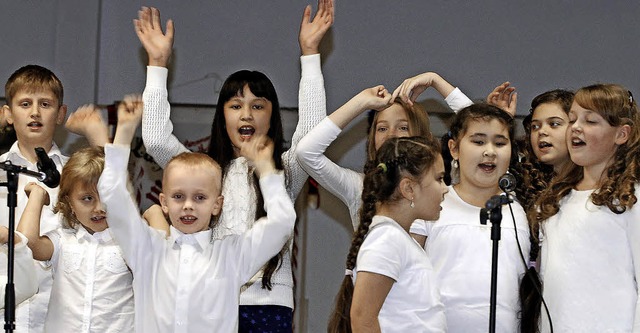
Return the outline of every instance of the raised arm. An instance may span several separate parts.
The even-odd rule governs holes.
[[[433,87],[445,100],[451,109],[456,112],[469,105],[474,104],[471,100],[457,88],[456,88],[438,74],[433,72],[427,72],[404,80],[402,84],[395,89],[393,93],[393,99],[398,97],[411,106],[417,100],[418,96],[428,88]]]
[[[40,219],[43,206],[48,205],[50,201],[48,192],[44,189],[35,183],[31,182],[25,186],[25,192],[29,198],[20,220],[17,230],[28,238],[28,245],[33,254],[33,258],[37,260],[43,261],[51,259],[54,251],[54,247],[52,242],[48,237],[40,235]]]
[[[296,216],[292,201],[287,196],[282,173],[277,171],[272,159],[273,149],[273,143],[267,137],[260,137],[245,143],[241,148],[240,154],[248,159],[254,167],[259,177],[259,184],[264,200],[264,207],[267,215],[254,223],[251,229],[236,237],[230,237],[225,240],[233,245],[229,249],[229,256],[236,256],[239,260],[234,260],[229,263],[238,267],[239,278],[242,283],[246,282],[272,257],[280,251],[292,234]]]
[[[108,128],[102,116],[99,108],[92,104],[87,104],[78,108],[75,112],[70,115],[65,124],[65,128],[71,132],[86,137],[91,146],[103,146],[109,142],[108,132]]]
[[[324,153],[329,145],[333,142],[346,125],[367,109],[380,109],[388,106],[391,100],[390,94],[381,86],[371,88],[366,89],[357,95],[325,119],[302,139],[296,149],[298,160],[307,173],[332,194],[345,203],[349,209],[353,227],[357,228],[358,221],[357,216],[362,188],[362,175],[355,171],[341,167],[326,157]]]
[[[496,87],[493,91],[489,93],[486,99],[486,102],[499,108],[508,113],[513,117],[515,116],[517,109],[517,95],[516,88],[510,85],[510,82],[507,81]]]
[[[306,182],[307,174],[300,165],[295,155],[295,148],[301,139],[326,116],[326,100],[324,84],[321,68],[321,60],[318,52],[321,41],[333,22],[334,11],[333,0],[319,0],[318,9],[313,19],[309,20],[311,12],[309,7],[305,8],[300,29],[299,40],[302,55],[300,59],[301,63],[301,76],[299,90],[298,104],[299,108],[297,125],[293,135],[290,149],[281,156],[287,178],[287,192],[291,200],[295,199]]]
[[[138,19],[134,20],[135,31],[149,58],[149,65],[147,69],[147,83],[143,94],[144,110],[142,124],[142,135],[145,147],[147,151],[161,167],[164,167],[173,156],[188,150],[173,134],[173,126],[170,120],[170,105],[168,100],[167,83],[168,71],[166,67],[172,53],[174,33],[174,27],[172,19],[167,21],[166,33],[162,31],[160,13],[157,8],[142,7],[138,14]]]

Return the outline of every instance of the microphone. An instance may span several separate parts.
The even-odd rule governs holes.
[[[516,179],[514,175],[508,172],[502,176],[500,177],[498,182],[499,188],[505,192],[510,192],[516,189]]]
[[[60,174],[55,164],[51,158],[47,154],[45,150],[41,147],[36,147],[35,150],[38,159],[37,166],[38,170],[45,176],[40,179],[40,181],[50,188],[54,188],[58,186],[60,181]]]

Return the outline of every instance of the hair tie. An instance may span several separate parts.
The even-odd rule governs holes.
[[[345,272],[345,276],[349,276],[353,277],[353,271],[350,269],[346,269]]]
[[[382,173],[386,173],[388,169],[385,163],[383,162],[382,162],[377,165],[378,169],[379,168],[384,172]]]
[[[633,104],[633,96],[630,90],[628,90],[629,98],[630,105],[631,104]]]

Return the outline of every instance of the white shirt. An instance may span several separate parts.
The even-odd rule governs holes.
[[[39,288],[38,293],[29,299],[19,304],[16,308],[16,333],[37,332],[43,332],[52,281],[50,268],[40,262],[36,261]],[[52,210],[57,201],[59,188],[49,188],[34,178],[20,174],[19,179],[17,197],[17,206],[15,210],[15,224],[17,225],[28,200],[23,188],[30,182],[35,182],[48,191],[51,204],[43,208],[41,216],[40,229],[42,235],[61,226],[60,218]],[[38,171],[36,164],[29,162],[21,153],[18,146],[18,142],[15,142],[7,153],[0,156],[0,163],[9,160],[14,164],[23,166],[32,171]],[[6,187],[0,187],[0,225],[8,226],[7,191]],[[56,165],[60,172],[64,164],[68,161],[68,157],[62,155],[57,145],[54,143],[48,154]],[[0,256],[0,275],[7,275],[7,261],[5,256]],[[6,172],[0,170],[0,182],[6,182]],[[4,323],[4,312],[1,316]]]
[[[38,282],[35,263],[33,259],[32,252],[27,245],[28,239],[16,230],[15,234],[22,240],[14,246],[14,280],[15,302],[18,304],[33,296],[38,290]],[[5,300],[5,291],[7,280],[7,275],[0,275],[0,300],[1,308],[4,308]],[[8,249],[7,245],[3,244],[0,248],[1,255],[6,257]]]
[[[480,208],[464,202],[458,195],[452,185],[443,202],[440,217],[435,223],[421,220],[416,220],[411,227],[410,232],[427,236],[425,248],[437,274],[449,332],[487,332],[489,327],[489,316],[492,257],[491,222],[486,225],[480,225]],[[518,314],[520,310],[518,293],[520,280],[525,272],[525,267],[520,256],[515,236],[516,232],[525,259],[528,258],[530,247],[528,223],[523,209],[519,203],[512,203],[516,224],[515,231],[509,208],[505,205],[502,209],[501,238],[499,242],[497,295],[496,306],[496,332],[517,332],[519,325]]]
[[[284,187],[284,178],[282,174],[272,174],[260,178],[260,187],[265,195],[265,206],[268,216],[257,221],[251,229],[240,235],[232,235],[219,240],[213,239],[211,230],[186,235],[171,227],[170,238],[165,238],[165,233],[152,229],[141,218],[137,207],[128,194],[126,185],[129,147],[110,145],[105,146],[105,168],[98,184],[99,194],[109,213],[110,230],[122,248],[123,254],[134,274],[136,332],[237,332],[240,287],[254,275],[266,262],[280,250],[291,235],[295,220],[295,211]]]
[[[425,252],[421,247],[403,228],[390,218],[376,215],[372,220],[369,231],[359,250],[354,275],[354,280],[357,285],[357,272],[369,272],[387,276],[395,281],[384,302],[378,316],[379,324],[382,332],[446,332],[446,323],[443,304],[440,299],[435,273]]]
[[[54,250],[51,260],[53,271],[53,283],[48,311],[45,324],[45,332],[96,332],[131,332],[134,324],[134,303],[132,283],[133,277],[122,257],[121,250],[112,238],[108,229],[90,235],[82,225],[73,229],[61,228],[45,234],[53,242]]]
[[[306,182],[307,176],[295,157],[295,148],[301,139],[326,116],[326,102],[323,78],[320,63],[320,54],[300,56],[301,66],[301,77],[299,91],[299,105],[298,122],[291,140],[291,148],[282,154],[283,169],[286,175],[287,192],[291,200],[294,201]],[[148,66],[146,84],[143,96],[144,108],[142,123],[142,134],[146,150],[160,166],[164,167],[173,156],[189,150],[172,134],[173,126],[170,120],[170,107],[166,83],[168,70],[162,67]],[[215,238],[230,234],[240,234],[251,227],[255,220],[256,194],[248,179],[252,176],[242,159],[233,162],[225,172],[223,187],[224,202],[221,217],[213,231]],[[258,272],[242,290],[240,305],[279,305],[293,308],[293,279],[291,263],[291,241],[286,249],[283,253],[282,263],[272,276],[272,291],[262,288],[261,282],[262,272]]]
[[[339,166],[324,155],[326,150],[342,131],[331,119],[327,117],[301,139],[296,148],[296,154],[301,166],[313,178],[324,188],[339,199],[348,207],[353,227],[355,231],[359,224],[359,212],[362,202],[361,197],[364,175],[360,172]],[[474,103],[456,87],[445,99],[451,109],[455,112]]]
[[[548,305],[555,332],[640,332],[640,300],[638,292],[638,279],[640,275],[640,208],[637,202],[632,208],[621,214],[614,214],[607,206],[595,206],[589,198],[593,191],[581,191],[573,190],[561,200],[559,212],[541,224],[544,237],[541,248],[541,276],[543,280],[543,295]],[[542,309],[542,332],[549,332],[547,316]],[[635,189],[636,197],[640,192],[640,187],[636,185]]]

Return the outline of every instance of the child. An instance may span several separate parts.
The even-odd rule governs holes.
[[[30,239],[29,245],[33,252],[35,259],[50,262],[53,268],[53,283],[50,302],[45,324],[45,331],[56,332],[68,331],[79,332],[115,332],[130,331],[134,324],[134,304],[132,284],[133,277],[122,257],[121,250],[112,238],[107,223],[108,213],[97,192],[97,183],[104,167],[104,150],[100,146],[82,149],[73,154],[63,169],[61,176],[59,198],[54,210],[62,215],[63,226],[40,237],[39,219],[43,206],[48,204],[48,193],[41,187],[32,182],[24,189],[30,197],[18,228],[22,232]],[[127,96],[118,108],[118,125],[116,135],[130,126],[127,117],[141,119],[142,107],[140,97]],[[73,114],[81,115],[86,108],[83,107]],[[103,134],[108,127],[103,123]]]
[[[480,210],[491,197],[501,193],[498,183],[499,178],[507,172],[512,155],[513,119],[509,114],[493,106],[482,104],[474,104],[462,110],[455,116],[450,128],[450,138],[447,143],[452,157],[453,172],[460,181],[450,187],[442,205],[443,209],[437,222],[417,221],[412,225],[411,230],[418,242],[424,245],[437,274],[449,332],[486,332],[489,326],[489,308],[492,256],[491,223],[480,225]],[[499,255],[496,324],[496,332],[516,332],[518,328],[518,314],[519,310],[518,287],[526,268],[520,255],[529,253],[529,229],[524,211],[518,203],[512,203],[516,225],[512,221],[509,207],[503,207]]]
[[[172,225],[169,236],[148,226],[142,221],[137,207],[127,192],[127,168],[130,142],[135,132],[135,126],[127,133],[119,131],[112,144],[105,147],[106,157],[105,168],[98,185],[99,194],[107,207],[118,207],[109,212],[111,231],[122,248],[123,254],[134,275],[136,332],[204,332],[212,330],[218,332],[238,332],[238,304],[241,287],[273,256],[283,247],[293,230],[295,215],[293,205],[286,193],[283,173],[277,172],[272,157],[274,144],[265,137],[256,137],[239,147],[241,155],[249,160],[258,175],[265,200],[265,209],[269,214],[257,221],[252,228],[241,234],[215,239],[211,228],[222,207],[223,199],[221,195],[222,169],[213,159],[201,153],[183,153],[173,158],[164,169],[163,190],[160,196],[163,212],[168,215]]]
[[[330,332],[446,332],[446,324],[433,269],[426,254],[409,234],[409,228],[415,219],[437,219],[441,209],[440,204],[447,189],[443,181],[444,167],[438,144],[434,139],[421,137],[387,139],[379,150],[377,157],[365,176],[362,197],[363,205],[360,224],[354,235],[347,261],[347,272],[337,299],[336,309],[328,328]]]
[[[274,141],[274,159],[277,168],[285,171],[288,196],[294,201],[307,179],[307,175],[298,163],[294,153],[298,141],[326,115],[323,80],[318,49],[320,41],[333,22],[333,0],[320,0],[315,18],[310,22],[310,7],[305,8],[299,36],[300,47],[302,52],[302,77],[300,82],[299,121],[291,143],[291,149],[285,152],[283,146],[284,141],[277,94],[270,80],[261,72],[242,70],[228,77],[221,88],[214,117],[208,154],[221,165],[224,176],[222,193],[225,198],[222,212],[217,225],[213,230],[213,238],[218,239],[228,235],[240,234],[253,227],[253,222],[264,215],[263,204],[264,199],[258,189],[258,182],[245,158],[239,155],[240,146],[259,135],[266,135]],[[166,34],[162,33],[158,9],[143,8],[136,23],[136,32],[149,57],[147,83],[144,94],[145,110],[143,117],[142,134],[147,152],[164,168],[170,159],[180,153],[188,151],[171,133],[173,127],[170,121],[170,106],[168,102],[166,85],[168,60],[171,54],[174,30],[172,21],[168,20]],[[276,331],[291,331],[291,326],[279,327],[282,322],[292,323],[293,303],[293,280],[289,244],[283,251],[269,261],[265,268],[246,285],[240,299],[241,309],[241,330]],[[283,319],[274,321],[275,316]]]
[[[14,279],[15,303],[18,304],[33,296],[38,290],[38,282],[35,263],[32,256],[32,252],[27,245],[28,239],[19,232],[15,232],[14,259]],[[0,308],[4,308],[5,300],[5,290],[7,279],[7,275],[0,275]],[[5,245],[8,241],[8,228],[0,225],[0,244]],[[2,253],[7,251],[6,246],[2,246]]]
[[[67,159],[53,141],[56,126],[62,124],[68,107],[62,103],[64,92],[62,84],[53,72],[43,67],[35,65],[27,65],[16,70],[10,77],[5,86],[5,93],[7,104],[3,106],[3,112],[8,123],[13,125],[17,139],[8,152],[0,156],[0,162],[10,161],[14,164],[23,166],[33,171],[37,171],[37,157],[34,148],[43,147],[60,172]],[[17,306],[16,311],[16,332],[42,332],[52,282],[50,268],[36,262],[39,285],[39,291],[35,296]],[[19,221],[27,202],[27,197],[24,190],[26,184],[37,180],[20,174],[17,193],[17,206],[15,210],[15,222]],[[59,228],[60,224],[57,216],[49,209],[44,209],[40,218],[41,232],[46,233]],[[9,213],[7,205],[7,191],[5,187],[0,187],[0,222],[3,226],[7,226]],[[49,196],[55,200],[58,196],[58,187],[47,189]],[[7,261],[0,258],[0,274],[6,274]],[[1,181],[5,181],[5,172],[0,172]]]
[[[366,89],[353,98],[326,118],[304,137],[297,146],[296,153],[300,163],[312,178],[334,195],[342,200],[349,209],[354,230],[358,227],[358,213],[362,201],[352,199],[362,194],[362,185],[363,173],[340,167],[324,155],[325,150],[337,137],[346,126],[365,110],[373,109],[377,110],[370,128],[367,143],[367,158],[369,162],[375,160],[376,152],[388,137],[419,136],[431,136],[429,125],[428,115],[420,106],[409,99],[405,101],[393,98],[382,86]],[[472,103],[459,89],[455,88],[437,74],[429,72],[422,75],[424,87],[432,86],[440,93],[455,111],[461,109],[467,103]]]
[[[540,261],[544,297],[548,305],[554,329],[559,332],[577,331],[582,332],[640,332],[640,310],[637,283],[640,271],[640,211],[637,207],[639,139],[640,118],[636,101],[626,88],[613,84],[597,84],[577,90],[569,115],[568,147],[571,160],[580,167],[577,172],[564,172],[556,177],[539,198],[540,213],[534,222],[540,223],[542,236]],[[542,315],[542,332],[550,332],[549,321]]]

